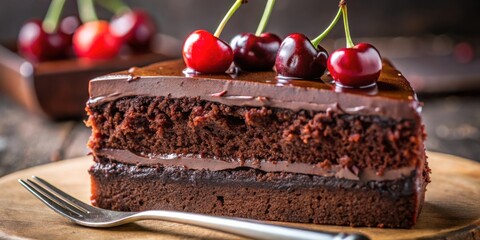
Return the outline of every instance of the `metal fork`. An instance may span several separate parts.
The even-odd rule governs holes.
[[[107,210],[94,207],[87,204],[75,198],[60,190],[41,178],[33,176],[33,180],[28,179],[24,180],[18,179],[19,183],[49,207],[58,213],[78,224],[83,226],[99,228],[113,227],[132,222],[142,220],[159,220],[187,224],[220,231],[246,237],[260,239],[288,239],[317,240],[321,239],[336,240],[363,240],[369,238],[361,234],[355,234],[324,232],[274,225],[252,220],[239,218],[220,217],[190,213],[172,211],[154,210],[139,212],[124,212]]]

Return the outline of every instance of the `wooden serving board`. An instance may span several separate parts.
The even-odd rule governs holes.
[[[243,239],[236,236],[186,225],[159,221],[142,221],[118,227],[106,229],[99,229],[87,228],[76,225],[63,217],[55,213],[33,196],[16,181],[20,178],[27,178],[33,175],[39,176],[51,182],[60,188],[86,202],[89,198],[89,177],[87,171],[92,162],[91,157],[83,157],[40,166],[17,172],[0,179],[0,188],[3,192],[0,196],[0,238],[59,239],[228,239]],[[431,184],[427,187],[426,201],[418,223],[413,229],[395,229],[361,228],[305,224],[277,223],[287,225],[319,230],[351,232],[361,232],[374,239],[434,239],[438,238],[457,239],[480,239],[480,164],[472,161],[449,155],[429,152],[429,164],[433,171]]]

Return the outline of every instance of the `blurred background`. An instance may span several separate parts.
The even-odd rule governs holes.
[[[419,1],[411,0],[395,1],[363,0],[359,1],[348,1],[350,26],[354,42],[368,41],[376,46],[385,58],[389,58],[410,81],[425,104],[422,113],[428,135],[427,150],[452,154],[480,161],[480,0],[429,0]],[[82,117],[60,121],[28,111],[16,100],[11,99],[11,90],[0,85],[0,176],[31,166],[67,158],[83,156],[89,152],[85,145],[90,133],[83,123]],[[131,0],[126,2],[133,8],[143,8],[153,16],[162,35],[160,45],[153,49],[171,57],[179,57],[182,42],[189,33],[197,29],[214,30],[234,0]],[[338,0],[278,0],[266,31],[274,32],[283,37],[293,32],[301,32],[312,38],[321,33],[337,12]],[[0,5],[0,43],[7,45],[15,42],[20,28],[25,21],[34,18],[43,18],[49,6],[50,0],[1,0]],[[250,0],[232,18],[221,37],[228,42],[236,33],[256,31],[266,0]],[[329,52],[344,45],[344,33],[341,21],[322,44]],[[76,1],[67,0],[63,15],[77,15]],[[98,7],[99,17],[108,20],[112,14]],[[7,75],[0,75],[0,83],[11,81]],[[0,59],[7,56],[0,53]]]

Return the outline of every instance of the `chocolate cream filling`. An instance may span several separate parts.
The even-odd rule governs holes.
[[[198,97],[203,100],[238,106],[269,107],[288,109],[295,111],[303,110],[324,111],[331,109],[350,114],[371,115],[380,115],[398,120],[405,119],[420,120],[421,103],[417,100],[414,92],[407,80],[387,61],[384,63],[381,75],[375,87],[367,89],[349,89],[336,87],[329,79],[300,80],[296,79],[285,80],[276,78],[274,71],[254,73],[242,72],[234,76],[226,74],[188,76],[181,71],[186,67],[180,59],[174,61],[164,62],[143,68],[137,68],[132,72],[118,73],[96,78],[90,82],[90,98],[87,104],[93,106],[125,97],[134,96],[169,96],[173,98],[190,97]],[[134,74],[136,80],[131,82],[132,74]]]
[[[154,166],[183,167],[187,169],[216,171],[231,170],[244,167],[251,168],[267,172],[284,172],[313,175],[328,177],[334,177],[364,182],[371,181],[377,181],[401,179],[412,175],[416,168],[412,167],[404,167],[396,169],[387,169],[380,175],[377,170],[369,168],[360,169],[343,167],[339,165],[323,166],[319,164],[297,163],[293,163],[285,161],[278,161],[274,162],[254,160],[238,161],[224,161],[213,158],[203,158],[195,155],[181,156],[173,154],[139,156],[127,150],[111,149],[96,150],[95,155],[105,157],[110,159],[114,159],[119,162],[132,165],[147,166]]]

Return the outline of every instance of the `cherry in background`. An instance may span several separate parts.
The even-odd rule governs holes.
[[[58,31],[63,33],[63,34],[67,36],[68,46],[66,50],[66,53],[67,57],[72,57],[76,54],[74,54],[72,43],[73,45],[73,35],[77,28],[81,25],[81,21],[80,20],[77,16],[67,16],[61,20]]]
[[[69,43],[68,36],[60,32],[47,33],[42,26],[42,21],[38,20],[32,20],[25,23],[22,27],[19,34],[18,41],[18,49],[21,54],[30,60],[35,61],[42,61],[59,59],[65,57],[66,53],[66,49],[70,46]]]
[[[275,58],[282,41],[278,36],[272,33],[263,33],[276,0],[268,0],[264,13],[255,34],[247,33],[240,34],[234,37],[231,42],[231,46],[234,54],[234,62],[236,66],[243,70],[252,71],[272,70],[275,63]]]
[[[59,21],[65,0],[52,0],[48,11],[44,20],[33,20],[26,23],[22,28],[19,34],[18,43],[18,48],[20,53],[29,59],[35,61],[43,61],[64,58],[74,52],[77,57],[91,59],[106,59],[111,58],[117,55],[123,42],[127,43],[136,50],[148,50],[156,31],[155,25],[148,14],[140,10],[131,11],[122,1],[100,1],[97,3],[108,3],[111,7],[115,7],[124,13],[113,19],[111,25],[105,21],[98,21],[95,11],[93,0],[87,0],[77,1],[80,17],[72,16],[67,17]],[[80,26],[81,22],[85,23]]]
[[[322,76],[326,68],[326,64],[328,56],[327,51],[320,46],[316,49],[305,35],[298,33],[294,33],[286,37],[281,45],[275,62],[276,70],[280,77],[289,78],[316,79]]]
[[[70,44],[69,37],[64,33],[58,29],[58,24],[65,0],[52,0],[44,20],[32,20],[25,23],[20,30],[17,43],[19,52],[28,59],[34,61],[41,61],[58,59],[65,57]]]
[[[70,38],[70,41],[73,37],[73,35],[76,30],[81,24],[81,23],[80,19],[76,16],[69,16],[62,19],[59,26],[59,31],[66,35]]]
[[[129,10],[115,16],[111,21],[110,25],[111,33],[116,36],[119,37],[133,49],[139,51],[146,51],[150,49],[153,40],[157,31],[156,25],[148,13],[142,10],[137,9],[135,10]]]
[[[199,30],[195,31],[189,35],[184,43],[182,52],[183,58],[187,68],[202,73],[223,73],[230,67],[233,61],[233,52],[230,46],[219,38],[220,35],[227,22],[244,1],[245,0],[236,0],[235,2],[221,22],[214,34],[212,34],[205,30]]]
[[[120,49],[122,42],[120,38],[111,34],[109,24],[107,21],[91,21],[85,23],[78,28],[73,37],[73,44],[74,50],[77,56],[81,58],[91,59],[95,60],[102,59],[108,59],[113,57],[117,55]]]
[[[82,0],[78,2],[80,18],[83,23],[75,32],[73,36],[73,48],[76,55],[80,58],[95,60],[114,58],[120,50],[122,43],[122,39],[112,34],[110,30],[110,23],[102,20],[98,20],[93,2],[93,0]]]

